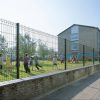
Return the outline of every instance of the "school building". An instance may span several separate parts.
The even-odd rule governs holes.
[[[78,56],[82,55],[83,49],[83,45],[85,45],[85,54],[90,55],[88,56],[92,56],[93,52],[92,54],[93,49],[93,47],[95,51],[99,51],[100,49],[100,31],[98,27],[87,26],[85,25],[73,24],[73,25],[63,31],[59,34],[58,35],[58,53],[61,54],[59,55],[64,54],[65,48],[65,40],[64,42],[65,38],[67,40],[66,45],[67,58],[68,57],[69,57],[74,54],[78,55]]]

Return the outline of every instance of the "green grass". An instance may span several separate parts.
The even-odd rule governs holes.
[[[23,67],[23,62],[20,62],[20,66],[19,70],[20,74],[20,78],[28,77],[38,75],[49,73],[59,71],[64,70],[64,64],[61,64],[59,60],[58,63],[57,67],[56,65],[55,67],[52,63],[52,61],[40,61],[40,65],[42,65],[42,69],[41,67],[40,70],[37,70],[33,64],[33,69],[32,71],[32,66],[30,66],[30,69],[31,73],[25,73],[24,66]],[[15,73],[17,73],[16,70],[15,61],[14,63],[13,61],[12,66],[10,71],[9,69],[5,64],[2,70],[0,68],[0,82],[3,81],[11,80],[16,79],[17,74]],[[78,68],[83,66],[83,63],[81,62],[77,63],[67,63],[67,69],[71,69]],[[85,65],[92,65],[93,64],[91,60],[91,62],[87,61],[86,61]],[[99,63],[97,61],[96,60],[95,64]]]

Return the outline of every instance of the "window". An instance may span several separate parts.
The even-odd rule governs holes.
[[[79,41],[72,41],[71,44],[71,50],[76,50],[74,51],[79,50]]]
[[[74,41],[79,40],[79,27],[77,26],[73,26],[71,29],[71,36],[70,37],[71,41]]]

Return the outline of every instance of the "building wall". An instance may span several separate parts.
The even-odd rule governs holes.
[[[93,48],[94,48],[96,52],[97,50],[98,44],[100,44],[100,39],[99,41],[100,38],[100,32],[98,28],[86,26],[81,25],[74,25],[72,26],[58,35],[58,39],[59,37],[58,42],[58,51],[59,53],[64,52],[64,42],[62,38],[61,40],[61,37],[64,38],[68,39],[67,40],[67,48],[66,46],[67,50],[67,54],[71,52],[71,53],[75,54],[76,53],[77,54],[79,52],[83,52],[83,45],[87,45],[85,47],[85,51],[88,52],[93,52]],[[78,29],[74,29],[76,30],[78,34],[76,34],[76,42],[79,46],[79,51],[78,49],[76,50],[72,50],[72,44],[75,42],[74,37],[72,33],[72,32],[73,27],[77,26]],[[78,36],[79,33],[79,41],[77,37]],[[72,36],[73,40],[71,38]],[[79,43],[80,44],[77,43],[78,41]],[[96,37],[98,37],[99,35],[99,38]]]
[[[71,30],[69,29],[70,30],[65,31],[67,30],[63,31],[59,36],[58,34],[58,51],[59,55],[63,54],[64,56],[65,48],[65,40],[64,39],[68,40],[66,41],[67,43],[66,42],[67,47],[66,45],[66,51],[69,52],[71,50],[70,37]]]
[[[93,48],[97,49],[97,36],[98,30],[94,28],[86,27],[79,26],[81,27],[79,27],[79,31],[80,35],[79,33],[80,40],[79,43],[86,45]]]

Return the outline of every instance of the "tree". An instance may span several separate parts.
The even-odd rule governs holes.
[[[57,52],[52,48],[49,49],[49,54],[52,56],[56,54],[57,56]]]
[[[23,58],[24,54],[27,53],[30,55],[31,55],[35,54],[36,48],[36,41],[35,43],[34,39],[33,39],[28,35],[30,34],[25,34],[23,37],[20,33],[19,38],[19,52],[20,58]]]
[[[51,58],[56,54],[57,56],[57,52],[52,48],[48,48],[48,47],[45,42],[44,44],[40,39],[38,42],[38,53],[40,56],[40,57],[44,59],[45,58],[49,58],[47,57]]]
[[[38,45],[38,53],[42,59],[43,58],[44,58],[49,55],[49,50],[47,46],[46,47],[46,43],[45,45],[41,40],[39,40]]]
[[[4,38],[5,37],[0,34],[0,53],[1,55],[6,53],[7,49],[7,46],[6,39]]]

